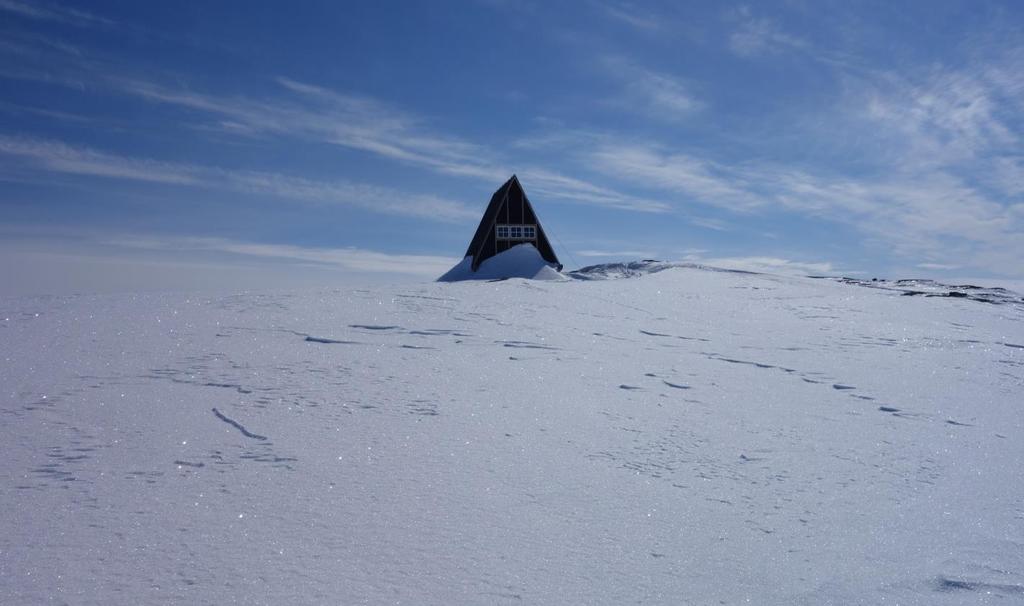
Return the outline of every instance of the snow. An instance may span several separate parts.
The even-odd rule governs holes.
[[[672,267],[630,279],[437,283],[362,290],[207,297],[191,295],[120,295],[0,299],[0,439],[3,445],[0,530],[0,603],[622,604],[924,604],[1024,602],[1024,414],[1024,304],[904,295],[900,291],[822,280]]]
[[[473,256],[466,257],[438,279],[439,282],[453,282],[469,280],[490,280],[516,278],[539,280],[563,280],[564,278],[556,268],[543,259],[538,250],[531,244],[524,243],[513,247],[483,261],[474,273],[472,269]]]
[[[695,269],[710,271],[721,271],[745,274],[756,273],[743,270],[725,269],[698,264],[678,262],[669,262],[653,260],[644,260],[629,262],[611,263],[589,266],[567,273],[570,277],[580,280],[602,280],[640,277],[674,268]]]

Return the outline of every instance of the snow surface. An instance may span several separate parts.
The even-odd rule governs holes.
[[[516,278],[539,280],[564,280],[565,278],[556,268],[543,259],[539,252],[532,244],[525,243],[513,247],[483,261],[474,273],[472,269],[473,256],[466,257],[438,279],[439,282],[451,282],[471,280],[490,280]]]
[[[462,282],[325,293],[229,296],[91,296],[0,299],[2,483],[0,487],[0,604],[503,604],[943,604],[1024,602],[1024,414],[1024,306],[923,296],[829,281],[676,267],[626,280]]]

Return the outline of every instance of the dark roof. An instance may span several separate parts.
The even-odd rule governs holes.
[[[532,244],[537,248],[543,259],[561,269],[561,265],[516,175],[512,175],[493,195],[466,253],[473,257],[472,268],[475,272],[482,261],[511,247],[519,242],[510,243],[496,240],[495,225],[499,223],[524,224],[536,224],[537,238]]]

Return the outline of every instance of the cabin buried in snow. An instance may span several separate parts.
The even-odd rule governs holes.
[[[438,280],[443,281],[453,281],[471,279],[495,279],[515,277],[546,279],[561,277],[558,273],[562,267],[517,176],[513,175],[493,195],[462,261]]]

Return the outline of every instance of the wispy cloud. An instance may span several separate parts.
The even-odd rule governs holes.
[[[945,271],[954,270],[958,269],[962,267],[961,265],[951,264],[929,263],[920,263],[915,266],[917,267],[929,270],[940,270]]]
[[[7,103],[0,101],[0,111],[16,115],[22,115],[27,114],[40,116],[68,122],[85,123],[90,123],[95,121],[91,118],[77,114],[38,107],[33,107]]]
[[[788,208],[850,225],[882,241],[893,253],[911,258],[923,257],[944,262],[951,260],[981,268],[997,267],[1020,273],[1019,259],[1024,257],[1024,221],[1014,218],[1010,209],[964,183],[961,179],[937,170],[920,181],[918,176],[904,177],[893,175],[878,179],[848,180],[791,173],[778,182],[776,199]]]
[[[647,31],[655,31],[660,30],[665,23],[654,14],[633,3],[627,2],[603,2],[598,4],[605,14],[614,19],[637,29]]]
[[[612,79],[618,82],[623,88],[623,93],[615,105],[631,111],[641,112],[646,116],[655,120],[675,122],[690,116],[704,107],[704,103],[692,92],[691,86],[678,77],[642,66],[621,56],[607,56],[604,61],[605,68]]]
[[[37,169],[60,173],[131,180],[256,194],[317,203],[346,205],[380,213],[418,217],[443,221],[461,221],[476,218],[479,213],[459,203],[428,195],[412,194],[378,186],[342,181],[326,182],[268,172],[229,170],[221,168],[130,158],[48,140],[17,138],[0,135],[0,155],[17,158]]]
[[[606,171],[618,177],[648,188],[655,188],[679,194],[683,203],[697,203],[720,207],[739,212],[745,211],[763,203],[761,197],[744,186],[746,179],[736,170],[688,154],[635,143],[620,142],[603,144],[587,154],[586,160],[594,170]]]
[[[802,132],[802,138],[847,151],[844,158],[829,165],[804,159],[791,163],[779,158],[748,158],[725,163],[674,145],[596,136],[578,157],[589,170],[624,180],[660,199],[670,191],[681,209],[703,204],[746,216],[770,216],[781,211],[849,226],[865,236],[864,244],[884,246],[897,258],[939,266],[954,265],[1019,274],[1024,271],[1024,160],[1019,151],[1022,138],[1020,113],[1024,106],[1024,51],[1010,48],[957,68],[938,65],[899,73],[835,67],[841,94],[835,106],[817,110],[814,122],[828,126],[817,132]],[[810,53],[809,44],[783,34],[772,21],[758,20],[746,8],[736,14],[743,35],[735,39],[737,52],[768,52],[787,49]],[[855,173],[846,172],[843,161],[855,160]]]
[[[201,182],[200,169],[184,165],[147,160],[138,160],[104,153],[87,148],[78,148],[56,141],[28,138],[17,138],[0,135],[0,154],[25,159],[39,167],[53,172],[127,179],[168,184],[197,184]]]
[[[676,117],[693,112],[699,109],[703,106],[679,80],[666,74],[647,70],[634,71],[635,78],[629,86],[633,87],[639,95],[646,99],[652,110],[664,112],[667,116]]]
[[[657,258],[658,254],[650,251],[634,250],[611,250],[607,251],[601,250],[586,249],[586,250],[575,251],[575,254],[581,257],[592,258],[617,258],[625,260],[630,260],[650,258]]]
[[[1024,192],[1024,176],[1019,149],[1022,138],[1020,111],[1024,106],[1020,94],[1024,89],[1024,53],[1011,47],[957,68],[935,65],[915,71],[866,73],[848,80],[840,109],[851,120],[836,121],[833,135],[867,140],[873,148],[874,171],[871,175],[859,179],[813,176],[806,171],[784,173],[780,178],[794,192],[813,192],[811,196],[786,196],[784,204],[824,213],[848,214],[861,230],[879,236],[898,252],[919,256],[934,267],[952,265],[1017,272],[1024,271],[1024,217],[1013,210]]]
[[[708,229],[721,232],[728,231],[732,228],[727,221],[705,217],[691,217],[688,219],[691,224]]]
[[[729,35],[729,48],[736,54],[743,57],[751,57],[780,52],[786,50],[803,49],[808,46],[807,42],[800,38],[786,33],[776,22],[770,19],[756,17],[748,6],[741,6],[729,14],[729,20],[736,23],[735,30]]]
[[[417,217],[438,221],[460,222],[479,218],[479,212],[463,204],[432,195],[405,192],[380,186],[342,181],[327,182],[271,173],[252,171],[230,171],[218,170],[215,176],[224,176],[228,187],[238,191],[330,204],[343,204],[379,213]],[[208,186],[215,187],[217,182],[206,181]]]
[[[591,170],[603,170],[647,188],[660,188],[680,194],[679,206],[707,205],[727,210],[735,214],[762,215],[782,211],[848,225],[887,245],[895,254],[944,262],[951,257],[975,267],[1007,267],[1013,258],[1024,258],[1024,213],[1015,213],[1015,206],[998,202],[947,171],[934,170],[927,173],[904,173],[897,171],[856,179],[764,162],[750,163],[736,166],[720,164],[683,153],[635,143],[624,142],[600,146],[585,156]]]
[[[613,189],[601,187],[587,181],[565,175],[543,168],[530,167],[522,171],[521,180],[528,185],[529,191],[550,198],[560,199],[570,202],[633,211],[651,213],[666,213],[672,210],[672,206],[664,202],[625,194]]]
[[[725,162],[676,145],[637,140],[608,133],[565,133],[527,140],[523,144],[562,149],[588,173],[600,174],[632,186],[628,191],[640,192],[655,200],[671,200],[670,208],[682,214],[704,206],[722,209],[742,220],[788,214],[847,226],[861,233],[865,246],[884,246],[895,259],[939,266],[954,265],[1023,275],[1024,239],[1024,159],[1018,150],[1022,135],[1019,114],[1024,107],[1024,52],[1008,50],[1002,59],[955,69],[934,66],[905,74],[862,70],[847,76],[837,105],[819,110],[815,121],[829,126],[820,132],[803,132],[805,140],[820,137],[822,146],[844,142],[849,149],[858,144],[864,148],[850,154],[858,164],[854,175],[839,164],[755,157]],[[709,220],[697,217],[691,223],[714,229],[728,229],[728,217]]]
[[[80,51],[75,47],[47,37],[19,32],[0,37],[0,78],[35,82],[61,86],[80,91],[87,90],[87,83],[96,79],[84,73],[79,65],[82,61]]]
[[[115,21],[81,10],[59,5],[36,1],[29,3],[16,0],[0,0],[0,10],[33,19],[60,22],[82,27],[97,26],[110,26],[115,25]]]
[[[324,142],[368,152],[405,163],[429,168],[446,174],[479,177],[493,181],[509,176],[487,159],[488,154],[480,147],[464,140],[438,135],[423,127],[414,117],[369,98],[339,93],[320,87],[280,77],[277,81],[283,90],[293,94],[291,99],[254,99],[225,97],[169,88],[145,81],[118,79],[113,81],[122,91],[153,101],[200,111],[218,116],[225,131],[237,134],[268,134]]]
[[[37,67],[9,70],[0,67],[0,77],[26,79],[84,90],[115,92],[181,110],[181,125],[196,130],[235,137],[287,139],[335,145],[444,175],[474,179],[492,186],[517,171],[527,181],[530,191],[560,202],[597,206],[634,212],[667,212],[671,207],[663,202],[628,194],[609,186],[587,180],[578,175],[569,176],[534,161],[519,162],[511,153],[433,129],[424,118],[370,97],[343,92],[285,77],[275,78],[278,90],[259,97],[199,91],[182,84],[170,85],[123,75],[127,69],[86,60],[79,49],[60,48],[51,40],[34,37],[16,45],[9,53],[33,55]],[[679,97],[673,97],[676,85],[656,74],[644,72],[639,87],[650,91],[653,105],[661,104],[663,116],[690,103]],[[118,170],[156,181],[189,179],[194,175],[167,175],[175,166],[155,167],[144,161],[119,162]],[[301,183],[293,189],[310,190]],[[630,68],[633,75],[642,74],[635,68]],[[62,164],[70,172],[70,160]],[[0,47],[12,44],[0,40]],[[91,169],[99,175],[100,166]]]
[[[988,183],[1010,198],[1020,199],[1024,194],[1024,158],[1016,157],[1001,157],[992,160],[992,171],[987,177]]]
[[[448,257],[427,255],[393,254],[358,248],[324,248],[277,244],[254,243],[220,238],[182,237],[145,237],[130,236],[109,239],[104,243],[118,247],[164,251],[186,252],[191,251],[225,253],[247,257],[306,263],[337,268],[354,272],[400,274],[428,278],[437,277],[449,269],[458,259]]]
[[[157,102],[174,105],[219,116],[216,128],[224,132],[246,136],[272,135],[286,137],[297,137],[339,145],[445,174],[477,179],[499,184],[513,172],[489,149],[460,138],[437,134],[423,126],[422,120],[369,98],[346,94],[280,77],[277,81],[283,89],[295,95],[291,100],[254,100],[210,95],[163,87],[149,82],[134,80],[117,80],[120,90]],[[666,212],[670,207],[663,203],[633,196],[574,177],[568,177],[548,168],[527,164],[518,172],[533,192],[570,203],[585,204],[638,212]]]
[[[900,154],[895,160],[905,167],[919,169],[951,165],[995,153],[1017,155],[1021,136],[1018,128],[1020,103],[1017,97],[1024,88],[1024,75],[1007,76],[999,66],[974,66],[966,70],[933,67],[916,74],[885,73],[869,81],[855,81],[849,94],[852,102],[862,104],[864,118],[885,128],[883,138],[891,141],[890,147]],[[1014,61],[1012,66],[1024,70],[1024,61]]]

